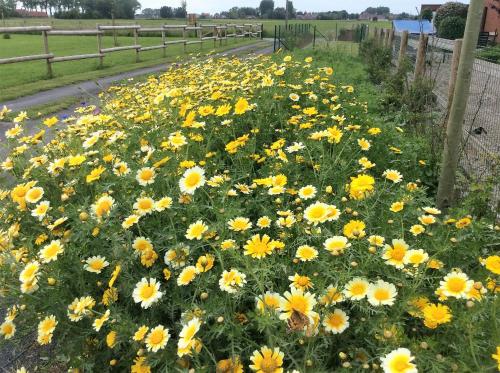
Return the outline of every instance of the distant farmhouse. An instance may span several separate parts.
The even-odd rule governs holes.
[[[441,4],[423,4],[421,5],[420,14],[421,14],[426,10],[431,10],[432,12],[433,17],[432,19],[434,20],[437,10],[443,5]]]
[[[384,15],[366,12],[362,12],[359,17],[359,20],[372,21],[386,21],[389,19]]]
[[[314,20],[318,18],[319,13],[315,12],[306,12],[303,14],[297,14],[296,18],[302,20]]]

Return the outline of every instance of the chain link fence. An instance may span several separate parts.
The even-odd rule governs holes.
[[[473,65],[470,92],[463,125],[463,137],[459,164],[464,178],[459,178],[457,186],[461,194],[473,191],[476,185],[486,183],[492,187],[492,206],[498,213],[500,206],[500,65],[480,58],[476,58]],[[449,99],[453,57],[454,41],[430,36],[426,49],[425,72],[425,77],[432,81],[436,104],[436,109],[439,115],[436,125],[440,125],[445,130]],[[406,53],[407,60],[415,67],[419,42],[419,35],[409,35]],[[392,47],[393,62],[397,65],[402,41],[402,35],[396,33]]]

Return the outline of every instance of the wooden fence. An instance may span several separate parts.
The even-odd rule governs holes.
[[[500,183],[497,175],[500,169],[500,65],[479,58],[475,58],[472,65],[470,91],[468,95],[463,124],[463,135],[460,151],[459,166],[466,177],[460,181],[460,192],[466,192],[473,183],[481,183],[485,181],[491,184],[492,192],[490,201],[492,206],[500,214]],[[444,128],[447,123],[456,88],[458,70],[462,48],[462,39],[449,40],[426,34],[411,35],[407,32],[394,33],[394,30],[379,29],[374,33],[376,42],[391,49],[394,63],[399,68],[407,64],[413,67],[411,78],[418,79],[423,77],[432,83],[438,111],[442,116],[439,122]]]
[[[185,53],[188,45],[197,44],[202,48],[204,43],[212,40],[215,48],[218,41],[221,46],[223,41],[227,42],[228,38],[262,38],[263,24],[245,24],[241,25],[235,24],[214,25],[202,24],[196,26],[184,25],[164,25],[157,27],[142,27],[138,25],[98,25],[96,29],[80,30],[57,30],[49,26],[5,27],[0,27],[0,33],[41,33],[43,41],[43,54],[20,56],[0,59],[0,65],[38,60],[46,60],[48,78],[53,78],[52,63],[99,58],[99,67],[103,66],[105,54],[127,50],[135,50],[136,62],[140,62],[140,52],[162,49],[165,58],[167,46],[178,44],[183,45]],[[57,56],[49,50],[49,37],[53,35],[84,36],[95,35],[97,39],[97,53]],[[109,48],[103,48],[102,39],[106,30],[115,32],[119,30],[132,30],[134,41],[133,45],[116,46]],[[161,33],[161,44],[150,46],[142,46],[139,41],[140,33]],[[181,34],[183,38],[170,40],[167,36],[169,32],[176,32]],[[189,37],[189,33],[194,33],[194,38]]]

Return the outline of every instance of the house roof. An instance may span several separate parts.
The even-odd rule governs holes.
[[[421,31],[428,34],[435,34],[436,31],[432,23],[427,20],[393,20],[393,27],[396,32],[400,32],[407,31],[411,34],[419,34]]]
[[[421,11],[423,11],[425,9],[429,9],[433,11],[437,11],[442,5],[443,4],[422,4],[421,7]]]

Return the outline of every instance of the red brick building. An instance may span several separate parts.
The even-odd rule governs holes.
[[[500,44],[500,0],[485,0],[485,5],[483,15],[482,27],[482,31],[483,31],[495,34],[495,41]]]

